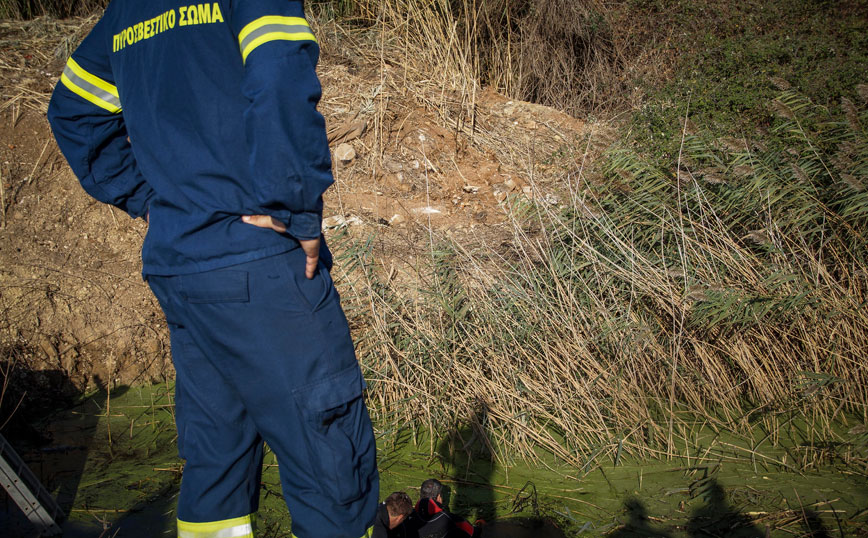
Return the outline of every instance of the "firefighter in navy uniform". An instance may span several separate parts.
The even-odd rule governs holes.
[[[305,18],[301,0],[227,0],[190,4],[177,0],[113,0],[96,26],[69,59],[47,113],[58,144],[85,190],[97,199],[150,222],[142,253],[144,274],[167,316],[176,371],[176,411],[179,453],[186,461],[177,508],[179,537],[253,536],[252,515],[257,509],[264,439],[278,456],[283,493],[291,514],[294,537],[357,537],[368,534],[377,512],[378,484],[372,428],[362,396],[364,384],[337,293],[330,278],[331,257],[321,239],[322,194],[333,181],[324,120],[316,109],[321,92],[315,69],[320,50]]]

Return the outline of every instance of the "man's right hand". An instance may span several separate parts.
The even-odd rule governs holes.
[[[308,240],[299,240],[301,247],[305,253],[306,257],[305,275],[307,279],[312,279],[317,267],[319,258],[320,238]]]
[[[319,258],[320,238],[306,240],[299,240],[300,245],[306,256],[305,274],[306,278],[311,279],[313,278],[317,267]],[[286,226],[280,221],[268,215],[246,215],[241,217],[243,222],[262,228],[268,228],[280,233],[286,233]]]

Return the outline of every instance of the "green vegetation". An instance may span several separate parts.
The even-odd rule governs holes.
[[[21,453],[67,514],[69,521],[64,527],[66,536],[99,536],[112,525],[123,527],[125,536],[156,536],[155,529],[166,514],[173,510],[182,467],[177,455],[172,388],[169,384],[139,387],[119,387],[109,392],[101,390],[82,396],[67,409],[63,409],[34,424],[36,429],[53,440],[53,450],[47,452],[37,449]],[[30,531],[22,525],[22,536]]]
[[[868,5],[864,2],[630,0],[610,7],[596,1],[313,1],[314,24],[347,24],[371,37],[366,43],[403,70],[409,91],[448,90],[469,118],[483,84],[514,97],[553,104],[581,117],[618,118],[617,141],[599,141],[593,131],[550,155],[535,156],[528,169],[543,163],[562,172],[545,188],[560,193],[556,205],[509,197],[503,206],[511,218],[506,240],[475,244],[434,237],[411,285],[400,285],[381,274],[370,242],[344,236],[335,242],[347,312],[354,327],[380,440],[384,492],[415,487],[425,475],[441,475],[459,492],[453,505],[470,515],[506,516],[528,480],[538,487],[534,511],[552,517],[574,532],[664,532],[674,535],[725,535],[767,527],[773,535],[866,535],[868,459],[868,101]],[[142,422],[129,412],[107,424],[143,442],[126,445],[117,432],[102,459],[107,475],[93,467],[84,485],[100,479],[127,485],[143,478],[111,474],[119,462],[163,454],[144,436]],[[264,478],[263,527],[274,536],[286,526],[273,467]],[[445,123],[466,134],[454,111],[423,96],[419,101],[441,109]],[[31,12],[6,3],[0,12],[23,16]],[[84,489],[87,506],[107,506]],[[142,491],[164,491],[170,481],[150,484]],[[566,5],[575,16],[555,25]],[[715,512],[732,516],[715,527]],[[644,512],[658,517],[653,524],[636,515]]]
[[[820,106],[842,114],[841,99],[855,100],[856,86],[866,83],[865,73],[868,62],[868,36],[864,2],[844,3],[828,2],[812,3],[781,0],[774,2],[667,2],[665,8],[653,2],[637,2],[636,8],[647,12],[656,24],[679,29],[680,33],[659,47],[670,47],[675,69],[666,79],[654,78],[635,81],[650,96],[642,110],[634,116],[632,131],[636,140],[650,151],[661,150],[673,160],[680,140],[681,120],[689,103],[691,119],[719,137],[733,135],[751,138],[764,136],[763,131],[774,121],[774,113],[769,104],[782,90],[793,90]]]
[[[488,455],[504,466],[553,457],[577,470],[619,464],[626,458],[647,466],[696,453],[690,441],[707,429],[731,439],[732,461],[707,451],[708,462],[752,462],[783,450],[776,464],[790,473],[812,472],[832,460],[864,479],[866,468],[868,320],[865,316],[868,193],[868,103],[865,5],[782,3],[634,3],[624,12],[607,13],[612,28],[629,11],[647,32],[653,25],[680,30],[676,35],[644,37],[664,77],[631,80],[629,86],[645,90],[640,102],[602,158],[585,167],[593,136],[537,161],[562,167],[559,190],[566,201],[557,207],[514,198],[505,205],[512,218],[511,240],[491,245],[433,241],[427,263],[420,263],[418,284],[405,290],[380,278],[367,243],[342,243],[349,300],[361,332],[360,348],[380,424],[405,424],[441,439],[460,425],[486,434]],[[470,95],[481,58],[422,51],[414,58],[427,58],[464,82],[453,87]],[[425,39],[456,25],[427,12]],[[631,50],[623,42],[613,50]]]
[[[366,304],[365,335],[360,343],[374,394],[391,414],[383,422],[412,423],[438,432],[468,421],[493,434],[492,449],[503,462],[517,454],[533,459],[538,448],[579,466],[596,457],[614,459],[623,451],[639,458],[677,455],[696,427],[706,426],[759,443],[775,440],[796,421],[805,424],[794,444],[819,442],[840,447],[838,457],[862,467],[866,455],[859,436],[836,430],[866,424],[866,365],[862,359],[868,344],[865,313],[868,139],[862,126],[868,124],[866,110],[853,108],[850,119],[832,115],[793,91],[783,92],[772,104],[781,114],[766,137],[757,141],[717,139],[686,121],[676,169],[661,168],[635,151],[628,139],[613,145],[602,161],[603,180],[577,178],[563,209],[512,199],[513,241],[508,245],[464,247],[459,244],[441,244],[433,251],[421,294],[403,293],[379,281],[370,269],[350,283],[361,309]],[[371,267],[364,245],[344,246],[347,272]],[[796,464],[811,467],[810,457]]]
[[[649,531],[676,536],[700,536],[708,532],[728,532],[732,535],[755,536],[765,525],[785,536],[820,529],[825,520],[828,531],[850,535],[866,523],[864,477],[846,472],[848,467],[833,459],[831,450],[817,467],[797,474],[785,460],[808,449],[804,446],[768,447],[745,459],[742,441],[708,429],[697,430],[684,444],[684,456],[659,461],[639,461],[624,454],[614,462],[592,462],[578,468],[544,455],[535,465],[515,461],[505,466],[489,458],[486,438],[470,426],[434,438],[412,429],[378,430],[382,493],[405,490],[413,496],[422,480],[435,475],[449,487],[448,502],[453,510],[471,519],[527,521],[549,518],[569,534],[597,536],[622,530]],[[65,536],[105,536],[150,537],[174,534],[175,504],[183,462],[176,457],[171,383],[95,392],[35,426],[52,435],[63,450],[27,453],[28,460],[46,484],[70,512],[70,521],[64,526]],[[257,525],[259,537],[287,537],[291,524],[283,502],[275,457],[266,453]]]

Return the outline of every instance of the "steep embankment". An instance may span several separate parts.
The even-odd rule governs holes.
[[[68,55],[96,19],[61,21],[43,18],[28,22],[0,24],[0,46],[4,58],[0,66],[0,157],[2,161],[3,203],[0,237],[0,342],[11,377],[45,388],[63,378],[67,387],[128,384],[171,376],[167,337],[158,306],[140,276],[139,250],[148,226],[91,199],[81,190],[54,142],[44,116],[49,96]],[[560,204],[568,188],[557,176],[560,167],[549,157],[568,147],[585,147],[592,130],[595,144],[607,127],[590,125],[548,107],[510,100],[490,90],[479,95],[470,118],[460,96],[432,83],[409,92],[403,69],[378,64],[377,58],[347,57],[336,42],[325,39],[320,70],[324,91],[320,109],[326,118],[335,160],[336,183],[327,194],[325,220],[327,237],[348,226],[356,237],[371,236],[391,278],[414,279],[415,256],[427,252],[432,240],[447,236],[470,242],[507,240],[512,233],[501,225],[508,219],[507,196],[535,198],[553,206]],[[51,377],[29,375],[32,370],[51,372]]]

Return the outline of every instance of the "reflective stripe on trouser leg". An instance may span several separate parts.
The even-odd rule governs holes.
[[[220,521],[195,523],[178,520],[178,538],[253,538],[253,530],[252,519],[250,515],[247,516]]]

